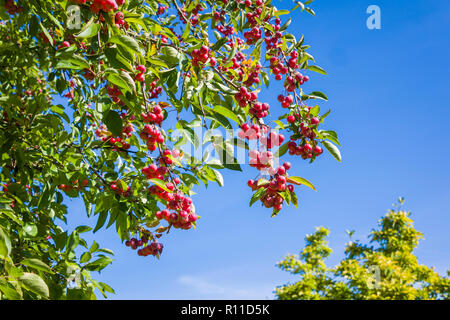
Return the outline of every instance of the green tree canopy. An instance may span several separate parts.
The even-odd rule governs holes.
[[[450,299],[450,277],[441,276],[431,267],[419,264],[417,258],[413,252],[422,237],[421,233],[414,228],[410,213],[399,209],[389,210],[387,214],[379,220],[379,228],[370,233],[368,245],[357,241],[352,241],[347,244],[345,250],[345,257],[336,267],[328,267],[324,261],[332,252],[326,239],[329,233],[328,229],[321,227],[317,228],[315,233],[306,236],[306,245],[299,255],[289,255],[276,265],[281,269],[289,272],[300,277],[299,281],[275,288],[277,299],[288,300],[343,299],[392,299],[399,300]]]

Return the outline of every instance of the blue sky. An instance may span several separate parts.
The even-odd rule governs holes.
[[[318,0],[313,3],[316,18],[298,10],[294,12],[289,30],[299,37],[303,33],[317,64],[328,70],[328,76],[312,74],[306,91],[324,91],[330,100],[323,106],[333,109],[324,126],[338,131],[342,145],[343,163],[338,163],[328,153],[311,165],[297,158],[287,157],[293,166],[290,174],[310,179],[318,190],[298,189],[300,208],[288,207],[275,218],[270,218],[271,212],[256,205],[248,207],[251,192],[246,185],[247,180],[256,176],[256,169],[250,169],[243,173],[224,172],[225,187],[210,185],[207,190],[198,187],[194,199],[197,211],[202,217],[196,230],[185,231],[174,230],[164,240],[164,253],[159,261],[151,257],[140,257],[122,244],[112,228],[87,237],[115,251],[115,261],[96,278],[111,285],[117,292],[111,299],[272,299],[274,287],[296,279],[274,266],[286,253],[297,253],[304,245],[304,235],[314,232],[314,227],[322,225],[331,229],[330,244],[334,252],[328,262],[334,266],[343,255],[344,244],[348,241],[345,229],[356,229],[355,237],[363,240],[400,195],[406,198],[405,208],[413,213],[416,228],[424,233],[425,239],[416,251],[420,263],[434,266],[441,273],[450,268],[450,233],[449,142],[450,92],[449,87],[450,65],[447,60],[450,55],[450,1],[407,0],[383,1]],[[82,200],[69,203],[69,228],[82,223],[95,225],[95,218],[87,220]],[[381,7],[382,30],[368,30],[366,26],[366,9],[371,3]],[[281,88],[277,83],[271,91],[264,91],[259,97],[277,107],[276,96]],[[285,0],[276,4],[279,8],[292,6]]]

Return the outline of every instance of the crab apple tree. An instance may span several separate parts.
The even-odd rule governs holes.
[[[100,248],[96,242],[89,245],[81,236],[85,232],[113,227],[124,244],[140,256],[160,256],[163,251],[163,239],[172,229],[186,232],[195,228],[204,214],[195,210],[194,186],[214,182],[223,185],[222,170],[239,170],[258,177],[247,182],[252,191],[250,205],[258,201],[276,215],[288,204],[298,205],[294,188],[314,187],[309,181],[298,176],[300,160],[315,161],[327,149],[340,162],[337,133],[320,128],[329,112],[322,114],[316,100],[328,100],[323,92],[308,90],[315,85],[310,73],[327,73],[314,63],[303,37],[288,32],[294,10],[315,14],[307,5],[300,2],[290,10],[278,10],[269,0],[167,1],[118,0],[0,0],[0,140],[1,158],[0,181],[3,187],[0,193],[0,299],[73,298],[88,299],[95,298],[94,290],[114,292],[109,286],[91,278],[90,272],[101,270],[111,263],[110,250]],[[71,198],[83,200],[88,216],[96,219],[96,225],[78,227],[70,233],[59,225],[67,220],[67,203]],[[212,145],[219,158],[193,156],[184,147],[187,142],[197,147]],[[248,154],[248,165],[232,156],[229,162],[221,157],[235,148],[243,148]],[[280,82],[283,88],[274,95],[274,102],[265,101],[263,93],[274,82]],[[198,128],[207,132],[211,130],[236,131],[236,135],[230,139],[211,134],[198,136]],[[80,24],[79,29],[68,23],[74,13]],[[279,159],[291,155],[290,162]]]

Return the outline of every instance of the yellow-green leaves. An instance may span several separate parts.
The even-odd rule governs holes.
[[[9,236],[6,231],[5,232],[1,226],[0,228],[0,258],[5,258],[10,255],[11,249],[11,244]]]
[[[100,24],[94,22],[94,18],[92,18],[84,27],[79,33],[75,35],[75,37],[80,38],[89,38],[93,37],[97,35],[101,28]]]
[[[306,179],[301,177],[293,176],[291,176],[287,178],[287,182],[297,185],[304,185],[310,187],[311,189],[316,190],[312,183]]]
[[[29,259],[25,259],[20,262],[21,264],[39,271],[42,271],[53,274],[53,272],[51,268],[46,264],[40,260],[38,259],[31,258]]]
[[[328,141],[325,140],[321,142],[330,153],[337,161],[341,162],[342,160],[341,154],[338,148],[332,143]]]
[[[23,287],[28,290],[36,294],[45,298],[49,298],[49,290],[47,285],[44,281],[39,275],[32,273],[24,273],[19,279],[20,282]]]

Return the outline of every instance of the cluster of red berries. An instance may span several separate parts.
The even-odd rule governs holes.
[[[120,28],[122,26],[126,24],[126,21],[124,20],[124,16],[123,12],[120,11],[115,14],[115,25]]]
[[[268,130],[269,129],[265,126],[261,126],[261,127],[255,124],[250,125],[246,123],[245,123],[241,125],[241,129],[238,134],[238,136],[242,139],[255,140],[260,139],[262,135],[267,134]]]
[[[143,65],[138,65],[136,68],[136,69],[138,72],[138,74],[136,76],[136,81],[143,82],[145,81],[145,77],[146,67]]]
[[[290,141],[288,144],[288,148],[290,156],[291,155],[298,155],[302,157],[304,159],[309,159],[315,156],[317,157],[323,153],[323,149],[317,145],[316,141],[312,142],[316,145],[312,145],[308,143],[299,144],[299,145],[294,141]]]
[[[146,124],[140,134],[140,138],[144,141],[146,141],[147,147],[149,151],[153,151],[156,150],[156,144],[163,144],[165,140],[163,134],[154,126]]]
[[[147,236],[143,235],[139,240],[135,238],[131,238],[131,239],[126,241],[125,244],[127,247],[131,247],[134,250],[138,249],[138,248],[143,246],[144,247],[140,249],[136,252],[140,256],[149,256],[147,255],[159,256],[162,252],[163,248],[163,244],[156,242],[155,241],[149,244],[148,245],[148,241],[149,241]]]
[[[160,125],[164,119],[164,115],[162,111],[162,109],[159,105],[155,105],[148,113],[143,112],[142,114],[141,112],[141,117],[142,117],[145,123],[149,123],[156,124]]]
[[[162,252],[163,248],[163,244],[158,242],[152,242],[151,244],[146,246],[143,248],[138,250],[138,252],[137,252],[139,256],[149,256],[147,255],[159,256]]]
[[[79,4],[84,4],[88,2],[92,2],[90,6],[90,9],[93,13],[98,14],[101,10],[105,12],[108,12],[112,10],[114,11],[118,10],[118,7],[124,4],[125,0],[95,0],[91,1],[81,0],[74,0]]]
[[[95,79],[95,75],[93,71],[89,69],[85,68],[87,69],[83,69],[83,76],[86,80],[91,81]]]
[[[157,14],[158,15],[163,15],[168,8],[169,7],[161,5],[158,7]]]
[[[233,26],[231,25],[226,26],[220,25],[216,25],[215,29],[224,35],[224,36],[229,37],[236,32]]]
[[[301,73],[297,72],[294,75],[294,77],[290,76],[287,77],[285,82],[284,85],[285,89],[290,92],[292,92],[299,86],[297,85],[302,85],[309,80],[309,77],[307,76],[303,76]]]
[[[108,141],[109,144],[113,146],[115,150],[126,150],[130,149],[131,145],[125,141],[125,139],[131,136],[134,130],[131,124],[129,123],[122,127],[122,137],[114,137],[111,132],[108,131],[106,126],[103,124],[98,127],[95,133],[103,142]]]
[[[283,134],[278,134],[278,133],[274,131],[270,131],[267,138],[267,135],[263,135],[260,139],[261,144],[265,146],[267,149],[271,149],[274,146],[279,146],[284,142],[285,138]]]
[[[247,88],[245,87],[241,87],[238,93],[234,94],[236,95],[234,96],[237,101],[239,106],[243,108],[246,107],[249,102],[254,102],[256,101],[258,97],[256,92],[248,92]]]
[[[287,184],[288,180],[288,175],[287,171],[291,168],[290,162],[286,162],[281,166],[277,168],[270,168],[273,170],[270,170],[271,178],[268,182],[267,180],[261,182],[258,180],[248,180],[248,186],[254,191],[264,187],[265,191],[260,200],[266,208],[274,208],[275,211],[280,211],[283,206],[284,198],[280,194],[280,192],[284,192],[287,188],[290,192],[294,192],[294,185]]]
[[[262,170],[267,168],[270,167],[273,160],[273,156],[272,152],[268,151],[258,152],[260,151],[254,150],[250,150],[249,153],[249,164],[250,166],[255,168],[258,170]]]
[[[247,44],[251,45],[257,42],[262,37],[262,33],[261,29],[257,27],[254,27],[249,31],[244,32],[244,36]]]
[[[150,99],[154,99],[159,97],[159,96],[162,92],[162,87],[158,87],[157,84],[157,80],[152,81],[149,86],[150,94]]]
[[[293,96],[291,95],[286,96],[280,95],[278,96],[278,100],[281,104],[282,108],[289,108],[293,102],[294,100]]]
[[[288,73],[288,69],[277,57],[273,56],[270,59],[270,67],[272,71],[275,75],[275,79],[277,80],[281,80],[282,79],[282,75],[284,75]]]
[[[115,85],[111,86],[106,86],[107,92],[110,97],[114,103],[120,104],[121,102],[121,100],[119,98],[120,95],[122,95],[122,93],[120,89]]]
[[[58,185],[58,189],[62,190],[66,192],[70,191],[75,188],[75,189],[79,190],[89,185],[89,181],[88,179],[84,179],[80,181],[78,179],[74,181],[73,180],[72,184],[62,184]]]
[[[254,84],[259,84],[260,82],[259,76],[260,72],[262,66],[258,63],[257,65],[250,69],[247,69],[247,80],[244,81],[244,85],[248,87],[250,87]],[[238,73],[241,81],[243,79],[244,75],[244,74],[241,69],[240,71],[239,69]]]
[[[217,60],[213,57],[210,56],[211,52],[210,48],[206,47],[208,46],[203,45],[200,49],[194,49],[192,52],[192,65],[196,67],[198,67],[200,63],[205,64],[209,59],[209,64],[214,67],[217,63]]]
[[[256,102],[250,107],[249,112],[251,114],[257,118],[263,118],[267,116],[268,115],[269,105],[270,104]]]
[[[19,13],[23,11],[23,7],[20,6],[15,4],[13,0],[6,0],[4,6],[9,14],[12,15]]]
[[[163,180],[168,171],[168,168],[164,166],[160,166],[159,168],[156,164],[152,164],[149,166],[147,166],[142,169],[142,172],[144,176],[148,179],[154,179],[154,178],[158,179]]]
[[[142,236],[140,240],[139,240],[135,238],[134,237],[129,240],[126,241],[125,244],[127,247],[131,247],[134,251],[135,250],[139,247],[143,246],[143,245],[148,243],[148,239],[146,236]]]
[[[113,181],[111,185],[110,184],[110,189],[114,192],[119,195],[123,195],[125,197],[129,197],[131,194],[131,187],[128,185],[127,184],[125,191],[124,189],[121,182]]]
[[[253,11],[252,12],[248,12],[246,13],[246,17],[248,22],[252,28],[259,24],[258,23],[256,19],[256,18],[260,18],[259,19],[264,21],[264,22],[268,20],[268,15],[265,19],[261,19],[261,14],[263,11],[263,4],[262,0],[257,0],[255,1],[255,5],[253,8],[251,0],[245,0],[244,4],[246,8],[247,8]]]
[[[204,9],[201,4],[198,4],[191,12],[191,16],[190,21],[193,26],[194,26],[198,24],[198,13],[204,10]]]
[[[169,192],[171,200],[168,200],[167,209],[161,211],[157,211],[155,215],[157,219],[161,220],[163,219],[171,223],[174,228],[184,229],[186,230],[191,228],[198,218],[196,214],[192,212],[192,199],[186,196],[180,191],[175,194]]]

